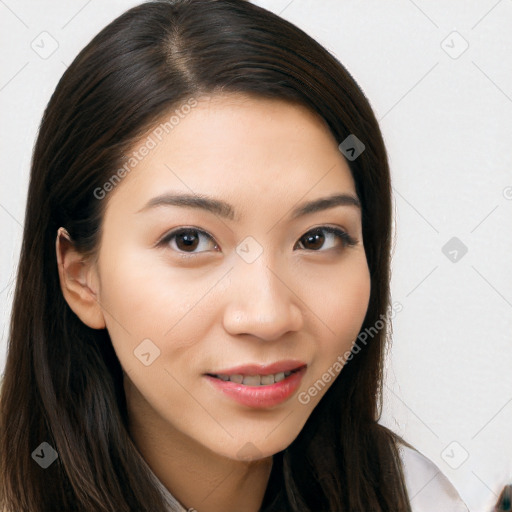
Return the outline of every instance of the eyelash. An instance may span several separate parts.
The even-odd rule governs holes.
[[[328,233],[336,235],[343,243],[343,248],[350,247],[357,245],[358,241],[340,228],[329,226],[319,226],[321,227],[314,228],[305,233],[299,239],[297,243],[308,234],[313,234],[320,231],[320,232],[324,231]],[[167,245],[176,237],[181,234],[191,233],[197,233],[200,235],[204,235],[212,241],[214,241],[213,237],[204,231],[193,227],[189,227],[185,228],[180,228],[165,235],[155,246],[161,247]],[[197,253],[178,250],[177,252],[185,257],[201,254],[204,251]],[[327,250],[313,250],[303,249],[309,252],[324,252]],[[218,244],[214,245],[218,248]]]

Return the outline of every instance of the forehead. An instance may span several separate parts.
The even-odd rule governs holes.
[[[180,109],[179,105],[168,112],[135,144],[127,156],[132,158],[135,164],[108,200],[115,204],[130,199],[131,206],[141,208],[144,202],[165,192],[177,191],[222,197],[238,205],[237,210],[241,214],[257,203],[295,200],[338,192],[355,193],[354,183],[347,163],[338,149],[336,141],[322,118],[303,106],[276,99],[264,99],[235,94],[196,98],[193,108]]]

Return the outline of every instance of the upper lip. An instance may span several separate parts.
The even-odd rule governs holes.
[[[210,375],[234,375],[238,374],[245,375],[267,375],[300,369],[302,367],[306,366],[306,363],[296,360],[283,360],[268,365],[262,364],[247,364],[220,370],[213,372],[209,372]]]

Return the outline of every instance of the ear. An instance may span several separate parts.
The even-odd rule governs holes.
[[[97,293],[99,289],[99,280],[95,265],[91,262],[84,260],[82,254],[76,251],[69,234],[64,228],[60,227],[57,232],[56,245],[56,253],[61,290],[66,301],[74,313],[88,326],[95,329],[103,329],[106,325],[102,310],[97,298]]]

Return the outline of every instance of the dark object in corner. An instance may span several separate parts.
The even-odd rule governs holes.
[[[493,512],[503,512],[508,511],[506,512],[512,511],[512,484],[505,486],[498,499]]]

